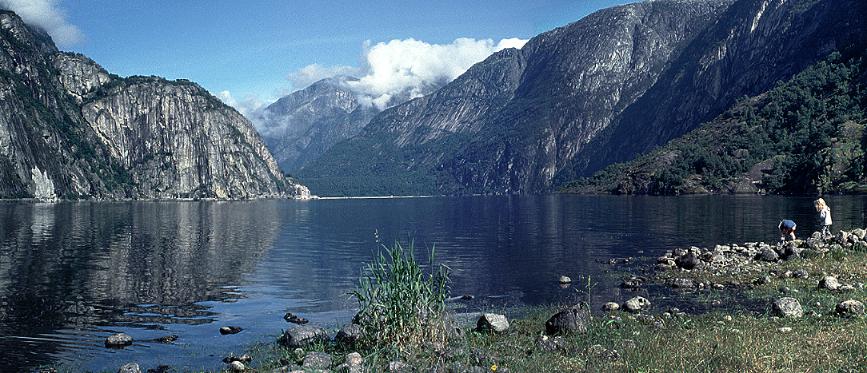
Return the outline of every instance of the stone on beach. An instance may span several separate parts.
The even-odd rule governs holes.
[[[281,339],[281,343],[290,348],[302,348],[318,342],[325,342],[328,338],[327,333],[321,328],[310,325],[303,325],[285,331]]]
[[[774,302],[772,306],[772,311],[773,315],[780,317],[791,318],[799,318],[803,316],[803,310],[799,302],[795,298],[787,297],[783,297]]]
[[[480,317],[477,322],[476,330],[485,333],[501,333],[506,331],[509,327],[508,319],[503,314],[483,313]]]
[[[238,361],[233,361],[228,364],[229,366],[229,370],[233,372],[243,372],[246,368],[246,367],[242,362]]]
[[[643,310],[647,310],[651,306],[651,302],[647,299],[641,296],[637,296],[630,299],[625,302],[623,308],[630,312],[637,313]]]
[[[837,314],[844,317],[857,318],[865,315],[865,306],[862,302],[855,300],[850,299],[842,302],[836,305],[835,310]]]
[[[336,334],[335,339],[337,343],[343,346],[348,347],[354,346],[363,336],[363,330],[361,326],[352,322],[351,324],[346,325]]]
[[[330,369],[332,362],[332,358],[330,354],[323,352],[309,352],[304,357],[302,365],[305,370],[321,370]]]
[[[818,287],[821,289],[825,289],[834,291],[840,289],[841,285],[837,278],[833,276],[825,276],[818,282]]]
[[[691,252],[681,256],[680,256],[675,260],[675,264],[679,267],[685,269],[690,270],[694,269],[700,265],[701,263],[697,256]]]
[[[606,302],[602,307],[603,310],[606,311],[615,311],[619,310],[620,306],[618,303],[614,302]]]
[[[585,309],[576,306],[561,311],[550,317],[545,323],[546,333],[550,335],[557,334],[561,334],[579,332],[584,332],[586,331],[591,318],[589,311]]]

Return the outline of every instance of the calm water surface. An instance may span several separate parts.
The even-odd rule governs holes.
[[[84,371],[116,370],[123,362],[136,361],[145,369],[167,364],[181,370],[221,369],[223,355],[242,352],[252,343],[271,340],[288,325],[281,316],[289,310],[324,326],[337,326],[351,319],[353,303],[345,294],[353,288],[364,262],[377,250],[377,241],[413,240],[420,249],[436,245],[437,259],[452,269],[452,294],[475,294],[473,302],[453,305],[468,310],[566,302],[575,298],[575,289],[560,289],[554,281],[559,275],[588,276],[606,281],[604,262],[611,258],[639,255],[655,256],[670,247],[777,239],[776,222],[785,217],[796,219],[803,232],[815,228],[811,199],[778,197],[594,197],[553,195],[533,197],[480,197],[359,200],[199,202],[62,203],[58,204],[0,203],[0,366],[26,370],[45,364],[58,364]],[[836,229],[865,226],[866,197],[830,197]],[[132,335],[137,343],[121,351],[103,348],[104,337],[118,331]],[[621,300],[627,296],[605,282],[593,292],[598,301]],[[221,337],[218,328],[227,325],[242,326],[243,333]],[[149,340],[171,334],[181,337],[172,345]]]

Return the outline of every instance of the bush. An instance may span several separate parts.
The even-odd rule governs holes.
[[[434,249],[430,254],[430,265],[431,273],[426,274],[415,259],[413,244],[406,248],[396,242],[391,248],[384,246],[372,263],[366,265],[358,287],[352,294],[359,303],[360,310],[355,320],[363,327],[365,339],[363,342],[376,349],[389,349],[399,353],[420,352],[423,347],[445,347],[448,342],[448,331],[445,314],[445,301],[448,296],[448,276],[447,267],[439,265],[434,272]]]

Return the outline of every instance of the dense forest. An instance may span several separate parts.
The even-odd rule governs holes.
[[[864,56],[847,57],[835,52],[825,60],[810,67],[762,95],[742,99],[728,111],[684,136],[632,161],[611,165],[590,177],[571,182],[560,190],[565,192],[584,193],[646,194],[731,193],[772,193],[781,194],[852,193],[867,192],[866,166],[864,157],[867,141],[865,114],[867,75],[864,70]]]

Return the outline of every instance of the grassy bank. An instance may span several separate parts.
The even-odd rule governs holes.
[[[816,240],[794,244],[804,248],[796,257],[766,261],[758,258],[766,246],[693,249],[694,253],[706,259],[690,270],[662,265],[651,271],[646,284],[648,297],[654,303],[656,296],[698,306],[689,309],[702,309],[691,313],[655,306],[636,312],[593,310],[593,317],[582,323],[580,330],[556,335],[546,335],[546,321],[562,308],[557,306],[533,308],[511,321],[508,329],[500,333],[480,332],[468,325],[443,329],[441,325],[450,325],[453,316],[446,309],[426,302],[442,302],[442,296],[424,296],[423,315],[404,314],[401,319],[378,319],[391,325],[364,328],[367,333],[388,329],[385,335],[369,335],[352,346],[329,340],[301,348],[290,348],[279,344],[258,346],[257,371],[314,371],[305,359],[311,351],[327,352],[333,361],[326,367],[334,371],[536,372],[608,371],[660,372],[679,371],[713,372],[726,371],[790,372],[795,371],[864,371],[867,367],[867,320],[864,316],[846,317],[835,312],[837,304],[846,300],[867,301],[867,245],[844,241],[840,245],[834,241]],[[442,283],[441,271],[425,277],[399,255],[376,261],[377,283],[361,282],[368,301],[372,295],[389,293],[396,297],[377,301],[384,310],[413,293],[436,294]],[[771,304],[781,297],[793,297],[800,303],[803,313],[801,317],[776,317]],[[833,274],[845,288],[833,290],[819,288],[819,280]],[[345,356],[356,351],[363,357],[363,365],[353,368],[344,363]],[[683,249],[663,259],[681,262],[691,251]],[[674,279],[689,280],[693,285],[676,289],[668,287]],[[388,279],[388,272],[395,269],[414,275]],[[418,331],[419,324],[437,326],[437,333]],[[406,330],[399,343],[395,341],[395,330]],[[772,246],[783,254],[786,249],[781,246]],[[377,287],[391,290],[380,293]]]

